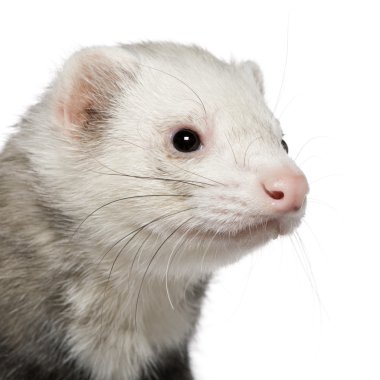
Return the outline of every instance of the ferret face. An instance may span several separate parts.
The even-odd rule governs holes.
[[[87,234],[111,249],[120,240],[119,248],[131,238],[127,250],[151,257],[153,252],[158,252],[154,267],[162,270],[169,262],[178,268],[192,270],[201,263],[202,270],[208,271],[235,260],[245,253],[280,235],[291,233],[299,224],[304,213],[308,184],[304,175],[289,157],[279,124],[267,107],[263,99],[261,74],[254,63],[228,64],[220,61],[205,51],[184,46],[151,44],[121,48],[99,48],[82,51],[70,60],[55,88],[53,106],[54,122],[81,163],[68,164],[76,187],[82,189],[86,202],[77,194],[72,197],[72,183],[66,185],[66,193],[74,205],[77,220],[85,220],[81,227]]]

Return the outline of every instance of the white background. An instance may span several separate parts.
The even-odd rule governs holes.
[[[83,46],[147,40],[167,40],[200,44],[222,58],[255,59],[264,70],[267,102],[273,109],[279,99],[276,115],[280,117],[293,158],[303,148],[296,160],[309,178],[311,190],[306,222],[299,231],[302,244],[288,238],[278,241],[220,273],[210,291],[201,325],[192,353],[198,380],[251,379],[255,380],[380,379],[380,318],[379,177],[380,12],[376,8],[376,2],[304,1],[174,1],[34,1],[3,2],[0,11],[0,140],[4,141],[8,126],[14,124],[27,107],[35,101],[62,62],[71,52]]]

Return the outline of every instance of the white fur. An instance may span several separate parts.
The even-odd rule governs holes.
[[[274,216],[260,186],[261,180],[268,169],[284,167],[300,172],[281,147],[282,132],[277,121],[264,103],[261,73],[255,63],[229,64],[217,59],[202,49],[170,44],[147,44],[110,48],[96,48],[78,53],[71,58],[43,100],[44,108],[31,114],[36,128],[29,140],[29,149],[44,181],[54,189],[48,197],[75,220],[82,221],[91,214],[80,227],[73,238],[81,256],[89,266],[86,280],[73,285],[68,296],[74,312],[70,333],[73,355],[78,355],[91,368],[97,379],[133,379],[141,365],[154,357],[156,348],[177,346],[189,332],[195,319],[193,306],[184,299],[186,287],[220,267],[238,259],[244,254],[276,237],[279,231],[291,231],[298,223],[304,211],[281,217]],[[117,86],[121,90],[112,101],[112,116],[99,141],[82,143],[67,132],[72,126],[66,116],[60,120],[56,103],[66,97],[83,64],[94,52],[117,68],[134,74],[136,81],[126,75]],[[189,126],[200,133],[204,145],[201,150],[188,154],[177,152],[171,144],[172,133],[181,126]],[[124,251],[120,252],[127,239],[120,242],[104,257],[105,253],[121,238],[141,226],[164,215],[190,209],[153,223],[137,235]],[[156,194],[169,195],[183,193],[189,196],[180,198],[162,196],[119,201],[92,213],[103,204],[125,197]],[[194,185],[120,176],[120,173],[143,177],[158,177],[189,181]],[[163,241],[182,224],[181,228],[162,245]],[[278,219],[278,225],[267,224],[274,217]],[[169,174],[157,172],[157,166]],[[141,291],[139,302],[136,295]]]

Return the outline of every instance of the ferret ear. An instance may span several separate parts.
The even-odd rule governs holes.
[[[128,53],[121,48],[113,47],[98,47],[85,49],[76,53],[66,62],[54,88],[54,113],[55,119],[64,129],[65,134],[76,139],[93,135],[98,135],[104,127],[106,122],[111,116],[113,107],[118,94],[135,79],[135,69],[129,59]]]
[[[242,65],[243,69],[251,75],[253,75],[254,78],[259,88],[261,94],[264,95],[264,83],[262,71],[256,63],[252,61],[246,61],[242,63]]]

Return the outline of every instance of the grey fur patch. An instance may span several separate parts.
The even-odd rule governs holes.
[[[68,353],[63,350],[59,352],[53,352],[41,363],[36,362],[34,355],[30,352],[20,353],[8,347],[0,342],[0,378],[3,380],[91,380],[90,375],[87,371],[80,369],[75,361],[66,359]]]
[[[154,364],[143,370],[142,375],[136,380],[193,380],[193,378],[190,367],[190,361],[189,356],[188,349],[185,345],[184,347],[165,352],[160,354]]]

